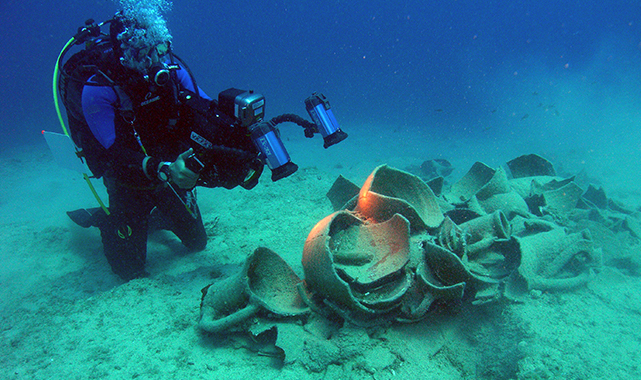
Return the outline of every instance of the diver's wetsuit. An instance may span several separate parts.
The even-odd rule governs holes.
[[[105,254],[114,272],[126,280],[144,275],[149,215],[155,206],[168,226],[181,240],[184,245],[193,251],[205,249],[207,239],[202,220],[192,191],[172,186],[176,193],[166,184],[156,178],[156,171],[159,163],[165,161],[174,162],[178,156],[189,148],[180,138],[179,108],[176,101],[177,91],[185,89],[193,92],[193,85],[186,71],[181,68],[171,73],[172,81],[163,87],[151,85],[146,80],[129,81],[126,85],[120,86],[132,101],[133,114],[123,115],[120,97],[116,93],[113,86],[102,86],[94,77],[89,80],[96,85],[85,85],[82,94],[82,107],[85,118],[93,134],[106,151],[102,157],[106,167],[103,177],[108,191],[110,215],[96,224],[100,227]],[[143,170],[142,162],[148,156],[146,167],[147,176]],[[200,96],[211,99],[199,89]]]

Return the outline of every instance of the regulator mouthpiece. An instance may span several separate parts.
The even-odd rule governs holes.
[[[171,68],[167,65],[163,63],[157,63],[150,68],[146,77],[150,81],[154,83],[159,86],[165,86],[170,80],[170,70]]]

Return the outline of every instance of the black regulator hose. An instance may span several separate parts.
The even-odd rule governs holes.
[[[176,58],[182,66],[187,72],[194,88],[193,92],[194,92],[196,97],[200,97],[200,92],[196,82],[195,77],[186,62],[177,55],[170,50],[170,55],[171,59]]]
[[[317,125],[297,115],[293,114],[282,114],[271,119],[270,122],[274,126],[281,123],[287,122],[291,122],[296,124],[304,128],[304,133],[306,138],[312,138],[314,134],[319,132]]]

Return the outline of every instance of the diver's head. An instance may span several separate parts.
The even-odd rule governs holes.
[[[169,52],[172,37],[166,25],[167,24],[161,13],[171,7],[171,3],[163,0],[140,0],[136,1],[126,0],[120,0],[123,9],[115,15],[110,25],[110,36],[115,54],[123,66],[137,71],[146,74],[152,66],[159,64],[163,56]]]

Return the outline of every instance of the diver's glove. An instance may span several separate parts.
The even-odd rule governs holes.
[[[185,162],[193,153],[193,149],[191,148],[179,155],[177,159],[173,162],[161,162],[158,167],[157,171],[159,179],[164,182],[170,182],[183,189],[190,189],[194,188],[199,177],[199,173],[195,173],[186,166]]]

